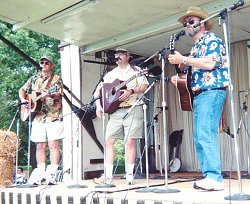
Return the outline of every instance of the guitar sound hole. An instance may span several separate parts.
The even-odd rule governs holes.
[[[112,89],[112,92],[111,92],[113,96],[116,92],[114,86]]]

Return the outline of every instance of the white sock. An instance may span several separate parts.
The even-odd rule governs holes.
[[[58,168],[59,165],[57,164],[50,164],[47,168],[47,170],[49,166],[51,172],[56,172]]]
[[[37,168],[40,170],[38,171],[45,172],[46,166],[45,168],[45,163],[39,163],[41,164],[37,164]]]
[[[113,177],[113,165],[111,164],[106,164],[106,177],[111,178]]]
[[[134,175],[133,174],[134,166],[136,164],[127,164],[127,172],[125,173],[130,174]]]

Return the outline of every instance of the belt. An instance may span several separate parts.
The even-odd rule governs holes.
[[[131,108],[133,106],[131,105],[129,106],[123,106],[117,108],[119,109],[124,109]]]
[[[210,90],[226,90],[226,87],[219,87],[219,88],[205,89],[200,89],[196,91],[193,91],[193,93],[194,97],[195,97],[202,93],[203,92]]]

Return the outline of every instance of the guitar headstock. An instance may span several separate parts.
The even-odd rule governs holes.
[[[169,49],[172,55],[173,53],[174,55],[175,47],[174,49],[175,43],[175,37],[174,36],[170,36],[169,45]]]

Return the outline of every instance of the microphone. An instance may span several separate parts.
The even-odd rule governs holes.
[[[162,106],[160,107],[155,107],[161,110],[162,111],[163,111],[163,107]],[[168,110],[168,107],[165,106],[165,110]]]
[[[250,90],[250,89],[247,89],[243,90],[238,91],[240,92],[249,92]]]
[[[13,107],[15,107],[28,104],[30,102],[26,101],[24,102],[22,102],[14,104]]]
[[[94,98],[89,102],[86,104],[92,105],[96,100],[101,99],[101,95],[97,96],[96,98]]]
[[[147,77],[156,79],[157,80],[162,80],[162,77],[161,76],[147,75],[146,74]],[[167,77],[164,77],[164,81],[169,82],[169,77],[165,76]]]
[[[193,24],[193,28],[195,28],[201,25],[200,21],[199,23],[198,23],[194,25]]]
[[[186,34],[187,33],[183,30],[182,29],[179,33],[175,34],[174,35],[175,41],[179,40],[180,36],[182,36]]]
[[[118,61],[122,59],[120,57],[116,57],[115,60],[116,63]]]
[[[234,5],[230,7],[229,10],[235,10],[235,9],[244,5],[244,1],[243,0],[239,0],[237,3],[233,4]]]

